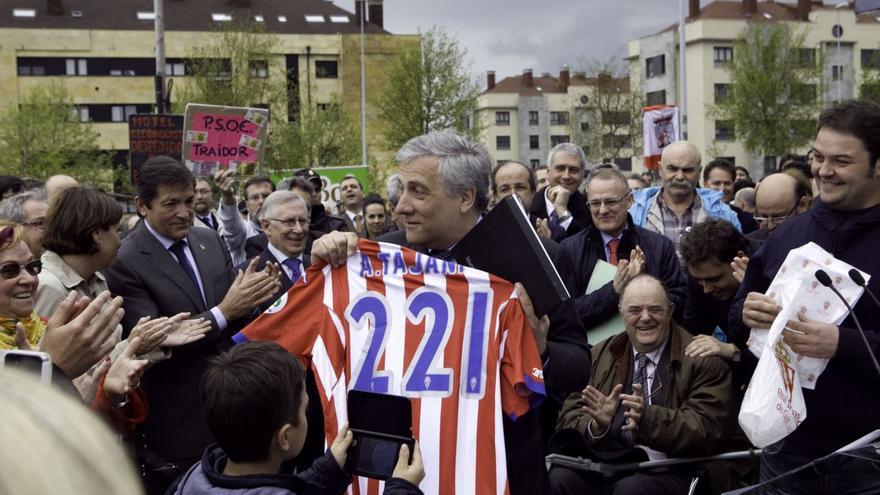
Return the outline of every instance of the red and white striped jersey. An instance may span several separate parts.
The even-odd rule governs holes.
[[[413,431],[421,447],[426,476],[420,487],[427,494],[502,494],[508,492],[502,414],[515,419],[542,401],[545,394],[540,356],[512,284],[483,272],[436,259],[399,246],[361,239],[358,253],[348,258],[347,264],[335,269],[323,264],[312,265],[306,276],[234,339],[239,342],[247,340],[273,340],[312,366],[321,397],[325,420],[325,438],[331,444],[341,425],[347,422],[347,391],[353,388],[410,397],[413,407]],[[360,478],[350,488],[355,495],[382,493],[382,482]]]

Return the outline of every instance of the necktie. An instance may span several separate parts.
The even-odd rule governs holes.
[[[197,292],[201,293],[201,292],[197,277],[193,268],[185,254],[186,244],[185,240],[181,240],[176,242],[169,247],[169,251],[173,253],[177,259],[178,263],[188,276]],[[202,294],[202,299],[204,303],[204,297]]]
[[[650,361],[647,355],[641,353],[637,353],[635,360],[636,367],[633,376],[632,385],[640,384],[642,388],[642,393],[643,397],[647,397],[649,394],[647,383],[647,366]],[[628,430],[622,432],[624,438],[629,442],[633,442],[633,432]],[[645,403],[647,404],[647,398]]]
[[[608,260],[610,264],[617,266],[619,262],[617,251],[619,246],[620,240],[618,239],[613,239],[608,242],[609,258]]]
[[[358,213],[355,217],[355,227],[358,233],[360,233],[364,231],[364,224],[363,215]]]
[[[557,239],[565,234],[565,230],[559,223],[559,218],[555,210],[550,213],[548,220],[548,226],[551,232],[551,236],[553,239]]]
[[[216,228],[213,223],[212,219],[209,215],[205,217],[199,217],[202,222],[208,227],[216,230]]]
[[[282,263],[290,272],[290,278],[294,285],[301,276],[301,272],[300,268],[301,262],[298,258],[288,258]]]

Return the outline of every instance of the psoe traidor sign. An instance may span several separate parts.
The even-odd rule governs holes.
[[[197,104],[188,104],[184,115],[183,148],[183,162],[195,175],[212,175],[221,170],[231,169],[242,175],[253,174],[264,158],[268,133],[269,114],[267,109],[242,107],[232,107]]]

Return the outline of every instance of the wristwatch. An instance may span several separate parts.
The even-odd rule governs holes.
[[[558,217],[558,223],[560,224],[572,218],[572,213],[571,215],[570,211],[566,210],[562,215]]]

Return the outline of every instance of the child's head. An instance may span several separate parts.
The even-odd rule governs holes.
[[[230,460],[237,463],[266,461],[274,451],[284,460],[294,458],[302,448],[308,427],[305,415],[307,400],[304,384],[305,372],[299,361],[277,344],[269,342],[253,342],[236,346],[210,360],[202,379],[201,394],[202,411],[209,429]]]

